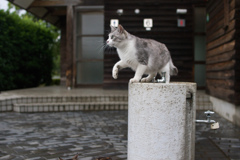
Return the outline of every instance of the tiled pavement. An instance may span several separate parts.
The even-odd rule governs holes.
[[[196,135],[195,148],[196,146],[195,153],[195,160],[240,160],[240,128],[221,117],[217,114],[215,113],[212,117],[212,119],[220,123],[220,128],[216,130],[211,130],[209,125],[208,124],[196,123]],[[203,111],[197,111],[197,119],[205,119],[205,114],[204,116]]]
[[[109,156],[116,160],[126,159],[127,155],[127,110],[120,110],[122,106],[113,107],[117,111],[101,111],[100,107],[98,111],[90,111],[92,106],[84,106],[84,112],[68,103],[68,99],[72,102],[78,102],[79,98],[87,97],[86,101],[92,101],[91,97],[101,94],[101,97],[97,97],[97,104],[104,99],[104,102],[111,101],[108,97],[119,97],[112,100],[115,101],[127,101],[126,98],[118,98],[127,96],[127,90],[121,90],[83,89],[77,89],[69,91],[62,87],[44,87],[42,88],[36,88],[3,92],[0,95],[0,158],[6,160],[10,159],[18,160],[29,159],[33,160],[42,159],[55,160],[60,156],[64,158],[70,158],[78,152],[80,160],[90,160],[100,156]],[[210,126],[206,124],[196,123],[196,143],[195,160],[240,160],[240,129],[216,114],[212,118],[220,123],[220,129],[216,130],[210,130]],[[49,106],[48,103],[54,104],[60,100],[61,104],[58,108],[61,112],[61,105],[65,103],[65,110],[75,111],[73,112],[23,113],[9,112],[1,112],[2,111],[12,111],[14,103],[20,104],[37,103],[44,103],[43,107]],[[208,96],[202,91],[198,91],[197,96],[197,109],[203,110],[212,109]],[[197,119],[206,119],[202,111],[197,111]],[[110,103],[105,103],[104,109],[111,109]],[[80,98],[80,103],[84,100]]]
[[[91,160],[100,156],[109,156],[116,160],[126,159],[127,155],[127,110],[121,111],[89,111],[67,112],[43,113],[22,113],[10,112],[0,113],[0,160],[21,160],[26,159],[35,160],[42,159],[55,160],[60,156],[63,158],[70,158],[77,153],[79,153],[80,160]],[[240,129],[216,114],[211,118],[221,123],[220,124],[220,129],[216,130],[210,130],[210,126],[206,124],[196,123],[196,143],[195,160],[240,160]],[[205,116],[202,111],[197,111],[197,119],[205,119]]]

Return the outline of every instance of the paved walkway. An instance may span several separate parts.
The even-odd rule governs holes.
[[[60,156],[65,159],[72,158],[75,154],[79,153],[79,160],[91,160],[101,156],[107,156],[111,157],[115,160],[127,159],[127,110],[119,111],[85,111],[63,112],[33,113],[0,112],[0,160],[23,160],[27,159],[32,160],[55,160]],[[240,129],[216,114],[211,118],[220,123],[220,129],[216,130],[211,130],[209,125],[200,123],[196,123],[196,137],[195,160],[240,160]],[[3,92],[0,95],[0,101],[22,97],[37,96],[71,96],[94,95],[127,95],[127,90],[113,90],[91,89],[74,89],[69,91],[64,87],[52,87],[34,88],[30,89],[18,90]],[[198,91],[197,96],[197,103],[198,109],[206,110],[211,108],[208,97],[204,92]],[[197,119],[206,119],[202,111],[197,111]]]
[[[73,157],[75,154],[79,153],[79,160],[90,160],[102,156],[109,156],[116,160],[127,159],[127,111],[81,111],[77,112],[67,112],[45,113],[18,113],[12,112],[4,113],[0,113],[0,130],[0,160],[38,160],[42,159],[55,160],[60,156],[65,159]],[[196,126],[196,145],[195,160],[240,160],[240,128],[238,128],[218,115],[216,114],[211,118],[221,123],[220,124],[220,129],[211,131],[209,125],[197,123]],[[202,111],[197,111],[197,119],[205,119],[205,116]]]

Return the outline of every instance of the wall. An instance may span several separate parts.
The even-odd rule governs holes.
[[[240,105],[237,106],[233,104],[218,98],[210,96],[210,101],[212,102],[213,106],[213,110],[226,119],[235,124],[239,126],[240,126]]]
[[[110,30],[110,19],[119,19],[119,21],[128,32],[142,38],[150,38],[166,44],[171,53],[173,61],[179,70],[179,75],[172,78],[172,81],[194,81],[193,70],[193,62],[194,58],[193,51],[193,15],[192,2],[190,1],[173,0],[169,1],[161,0],[140,0],[136,1],[136,0],[131,1],[127,0],[105,0],[105,41],[107,38],[107,36]],[[134,77],[134,72],[129,69],[121,70],[119,74],[119,78],[116,80],[112,78],[112,67],[119,59],[115,50],[110,50],[106,49],[104,57],[105,62],[104,65],[104,88],[116,88],[127,87],[128,82],[130,78]],[[179,8],[183,8],[187,9],[186,20],[186,27],[182,28],[177,27],[177,18],[176,9]],[[153,18],[153,27],[151,31],[146,31],[143,25],[143,18]],[[124,11],[123,15],[120,16],[116,14],[117,9],[123,9]],[[140,9],[140,14],[135,14],[134,11],[136,9]]]
[[[215,97],[229,102],[235,104],[240,104],[240,71],[239,58],[240,60],[239,51],[239,33],[240,29],[239,20],[240,19],[239,10],[240,5],[238,0],[225,0],[221,1],[209,0],[207,6],[207,12],[209,15],[209,21],[207,24],[207,32],[206,30],[207,38],[207,47],[206,63],[207,91],[210,95]]]

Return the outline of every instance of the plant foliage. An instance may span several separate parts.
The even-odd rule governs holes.
[[[32,19],[27,16],[20,17],[17,13],[4,12],[3,10],[0,10],[0,91],[5,90],[24,88],[35,87],[41,84],[51,84],[51,76],[53,65],[53,59],[52,57],[56,36],[58,36],[50,27],[46,27],[46,23],[32,21]]]

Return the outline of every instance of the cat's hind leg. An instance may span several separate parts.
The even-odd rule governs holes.
[[[141,82],[151,82],[156,75],[156,73],[151,73],[146,77],[141,79]]]
[[[166,71],[165,74],[166,83],[168,84],[170,81],[170,71]]]
[[[147,66],[145,65],[139,64],[137,67],[135,74],[135,76],[134,77],[130,79],[130,83],[134,83],[139,82],[142,77],[142,76],[145,72],[147,68]]]
[[[169,61],[159,72],[160,75],[163,76],[162,73],[163,72],[165,72],[165,77],[167,85],[170,81],[170,68]]]

